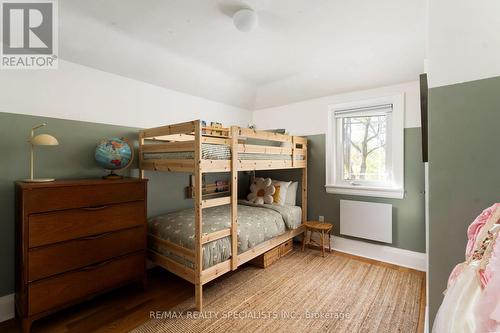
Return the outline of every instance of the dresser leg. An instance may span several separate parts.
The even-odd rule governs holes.
[[[21,320],[21,332],[24,333],[29,333],[31,328],[32,322],[32,320],[28,318],[24,318],[22,319]]]

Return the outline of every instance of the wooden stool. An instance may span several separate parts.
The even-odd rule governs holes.
[[[331,253],[331,232],[333,225],[328,223],[321,222],[315,221],[308,221],[304,223],[306,229],[303,237],[302,248],[303,252],[306,244],[312,244],[321,247],[322,251],[322,256],[325,257],[325,233],[329,234],[328,235],[328,248]],[[321,239],[321,244],[317,243],[312,238],[313,232],[317,232],[320,233]],[[307,233],[309,230],[310,232],[309,241],[306,243]]]

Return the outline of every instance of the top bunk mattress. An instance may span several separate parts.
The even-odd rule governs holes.
[[[215,160],[231,160],[231,151],[230,147],[231,146],[205,143],[202,146],[202,159]],[[291,155],[287,154],[275,154],[243,153],[239,153],[237,157],[241,160],[292,160]],[[157,153],[144,153],[144,159],[194,159],[194,151],[189,152],[179,152]],[[300,155],[296,155],[296,160],[304,160],[304,156]]]
[[[288,230],[295,229],[301,225],[301,207],[296,206],[262,205],[253,204],[246,201],[240,201],[238,205],[238,253],[242,253],[265,241],[280,235]],[[153,218],[148,221],[148,233],[154,236],[189,249],[195,249],[194,225],[194,209],[190,208],[170,213]],[[207,234],[229,228],[231,223],[230,205],[223,205],[202,210],[202,233]],[[205,269],[229,259],[231,255],[231,238],[228,236],[203,245],[203,268]],[[193,263],[170,252],[159,245],[149,244],[153,250],[191,268],[193,267]]]

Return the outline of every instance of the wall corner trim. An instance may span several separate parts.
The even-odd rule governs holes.
[[[416,252],[387,246],[359,241],[336,236],[332,236],[332,249],[358,256],[380,261],[425,272],[427,268],[427,257],[425,253]]]
[[[14,308],[15,308],[14,301],[14,295],[13,293],[0,297],[0,322],[1,322],[14,318],[15,313]]]

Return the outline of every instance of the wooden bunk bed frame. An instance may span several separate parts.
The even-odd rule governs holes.
[[[213,131],[207,130],[200,120],[187,122],[142,130],[139,133],[139,159],[140,177],[144,179],[144,171],[149,170],[192,173],[194,177],[193,191],[195,204],[195,249],[189,249],[148,234],[148,241],[161,246],[171,252],[194,263],[194,269],[181,264],[151,249],[148,250],[148,259],[195,285],[196,310],[202,311],[203,285],[224,274],[296,236],[304,232],[303,224],[297,228],[259,244],[245,252],[237,255],[237,231],[238,171],[246,171],[280,169],[302,169],[301,191],[302,211],[302,224],[307,219],[307,142],[306,138],[244,128],[234,126],[219,135],[213,135]],[[209,199],[204,199],[202,195],[202,174],[215,172],[231,172],[231,196]],[[227,204],[231,205],[231,227],[208,234],[202,234],[202,209]],[[226,236],[231,236],[231,258],[206,269],[202,265],[203,245]],[[211,160],[202,158],[202,147],[204,143],[217,144],[229,146],[231,151],[231,160]],[[144,159],[144,153],[170,153],[172,152],[194,152],[194,159]],[[249,153],[290,155],[291,159],[281,160],[271,159],[247,160],[238,159],[238,153]],[[290,147],[281,147],[245,144],[247,138],[288,143]],[[296,155],[303,156],[303,159],[296,159]]]

